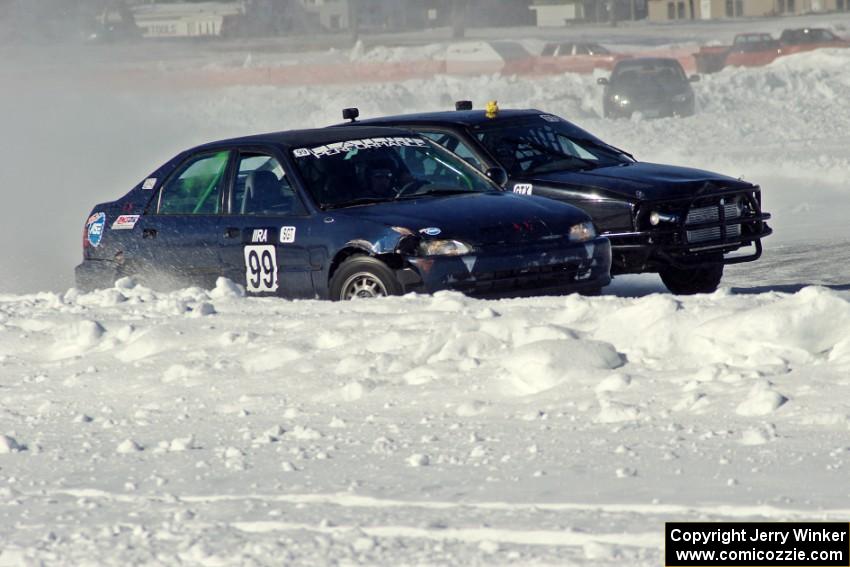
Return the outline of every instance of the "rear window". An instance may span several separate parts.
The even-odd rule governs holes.
[[[205,154],[189,160],[166,184],[161,191],[158,212],[164,214],[218,214],[221,209],[221,200],[225,179],[225,174],[230,153],[225,151],[215,153]]]

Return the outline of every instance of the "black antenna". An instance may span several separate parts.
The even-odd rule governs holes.
[[[455,102],[455,111],[467,111],[473,109],[473,105],[472,101],[464,100]]]
[[[354,123],[359,116],[359,108],[346,108],[342,110],[343,120],[349,120]]]

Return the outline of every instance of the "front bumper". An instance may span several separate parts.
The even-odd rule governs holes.
[[[668,101],[656,102],[642,102],[638,101],[627,106],[621,106],[615,103],[608,103],[608,113],[610,117],[619,117],[626,118],[630,117],[635,113],[640,112],[643,117],[649,119],[656,118],[677,117],[692,116],[695,112],[695,103],[694,99],[689,99],[683,102],[672,102]]]
[[[658,203],[647,203],[641,206],[636,215],[637,226],[648,226],[648,218],[651,210],[677,214],[679,221],[671,223],[664,223],[639,231],[630,232],[604,233],[612,242],[613,263],[612,270],[614,274],[654,271],[670,266],[683,269],[715,264],[735,264],[757,260],[762,254],[761,240],[774,232],[766,222],[772,215],[761,210],[760,193],[756,191],[727,190],[707,196],[701,195]],[[707,221],[689,221],[689,212],[695,209],[704,210],[717,205],[718,217]],[[724,202],[742,202],[746,213],[735,217],[726,217]],[[743,254],[729,255],[746,247],[752,247],[753,251]]]
[[[611,251],[610,243],[604,236],[584,243],[553,244],[539,243],[485,247],[471,255],[451,257],[408,257],[409,266],[396,272],[406,292],[420,292],[431,293],[443,290],[455,290],[472,296],[491,297],[509,297],[563,293],[598,289],[610,283]]]

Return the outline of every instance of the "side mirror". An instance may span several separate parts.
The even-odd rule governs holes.
[[[698,82],[702,79],[701,78],[700,75],[696,74],[695,75],[691,75],[689,78],[689,82],[693,83]]]
[[[607,78],[601,77],[597,79],[597,84],[600,85],[606,86],[609,85],[609,81]]]
[[[494,167],[486,169],[485,175],[492,181],[501,187],[503,187],[507,184],[508,180],[508,176],[505,170],[499,167]]]

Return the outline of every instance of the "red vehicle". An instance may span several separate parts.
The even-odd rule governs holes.
[[[823,48],[843,48],[850,47],[850,42],[839,37],[827,29],[821,28],[801,28],[797,29],[787,29],[783,31],[780,37],[780,41],[783,55],[803,52]]]
[[[578,73],[590,73],[597,69],[612,70],[617,62],[631,56],[613,53],[606,48],[596,43],[580,42],[558,42],[546,44],[535,65],[535,71],[542,73],[573,72]]]
[[[709,73],[716,72],[727,66],[742,66],[747,67],[767,65],[783,53],[780,42],[767,33],[745,33],[736,35],[732,46],[714,46],[702,47],[695,57],[697,65],[697,70],[701,73]]]

